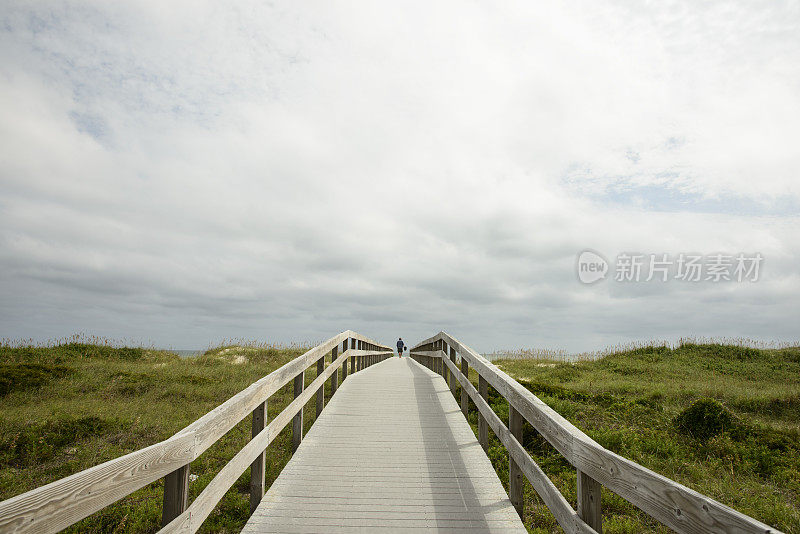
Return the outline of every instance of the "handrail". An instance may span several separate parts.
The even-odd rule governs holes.
[[[454,391],[454,376],[462,386],[462,408],[466,417],[467,396],[474,402],[479,411],[480,442],[487,448],[484,426],[488,423],[510,453],[510,496],[521,515],[521,480],[515,480],[516,469],[524,474],[551,511],[559,524],[567,532],[601,532],[600,496],[601,485],[621,496],[660,522],[680,533],[703,533],[728,532],[780,534],[778,530],[652,471],[601,446],[508,375],[470,348],[443,331],[413,346],[410,357],[444,375]],[[578,509],[577,514],[521,445],[521,418],[528,421],[578,472]],[[507,428],[486,403],[486,386],[487,382],[509,402],[511,429]],[[468,376],[469,365],[479,374],[479,393],[470,382]],[[461,356],[461,370],[456,365],[456,353]]]
[[[53,533],[65,528],[156,480],[165,476],[163,531],[196,531],[225,493],[248,466],[259,466],[256,462],[261,455],[260,473],[252,473],[253,480],[261,479],[261,484],[251,484],[251,507],[260,500],[263,493],[264,450],[290,420],[296,420],[293,431],[295,446],[302,440],[302,409],[312,396],[317,395],[317,414],[321,411],[324,400],[318,393],[324,386],[326,379],[331,378],[331,395],[336,391],[340,366],[343,381],[347,375],[347,359],[351,361],[352,372],[382,361],[392,354],[391,349],[353,331],[347,330],[325,341],[249,386],[168,439],[11,498],[0,503],[0,531],[18,533]],[[192,504],[187,507],[188,467],[191,462],[250,413],[254,415],[253,438],[217,475]],[[295,399],[265,427],[265,408],[267,399],[294,378],[295,384]],[[317,378],[304,390],[302,378],[306,369],[317,363]],[[329,351],[332,355],[332,363],[325,369],[324,360]],[[256,414],[261,414],[260,429],[256,424]],[[337,358],[340,343],[343,350]]]

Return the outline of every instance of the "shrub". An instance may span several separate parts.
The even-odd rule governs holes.
[[[9,465],[20,468],[28,467],[52,459],[58,451],[89,437],[103,434],[118,426],[117,422],[104,420],[93,416],[77,418],[69,418],[52,421],[48,421],[38,425],[28,425],[8,433],[0,443],[4,452],[0,457],[0,468]]]
[[[68,368],[63,366],[46,365],[35,363],[23,363],[25,364],[0,365],[0,397],[4,396],[14,391],[19,391],[36,388],[41,386],[53,379],[63,377],[67,375],[72,371]]]
[[[724,406],[714,399],[705,398],[696,401],[678,415],[674,421],[677,428],[697,439],[705,441],[712,437],[720,434],[734,425],[734,421],[732,415]]]

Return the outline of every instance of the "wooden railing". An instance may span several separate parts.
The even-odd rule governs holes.
[[[256,382],[166,440],[9,499],[0,503],[0,533],[52,533],[67,527],[154,481],[164,477],[164,494],[161,532],[195,532],[246,468],[251,467],[250,502],[251,513],[261,500],[265,489],[265,449],[291,420],[294,451],[302,440],[304,406],[314,396],[317,416],[323,411],[325,382],[330,379],[332,396],[337,389],[339,382],[348,376],[348,359],[351,374],[392,356],[391,349],[352,331],[346,331],[329,339]],[[252,414],[252,438],[220,471],[189,506],[188,502],[189,464],[249,414]],[[267,400],[289,381],[293,381],[294,400],[271,421],[267,423]],[[304,389],[305,370],[316,363],[316,378]],[[325,357],[331,352],[331,363],[326,368]]]
[[[455,395],[457,381],[461,386],[461,409],[467,418],[470,398],[479,411],[478,438],[484,449],[488,449],[488,425],[509,452],[509,496],[521,518],[523,514],[523,474],[552,513],[560,526],[568,533],[600,533],[602,528],[601,493],[603,487],[621,496],[663,524],[680,533],[779,533],[771,527],[614,453],[602,447],[508,375],[470,348],[443,332],[412,347],[410,355],[414,360],[443,375]],[[522,420],[528,421],[577,471],[577,512],[570,504],[522,446]],[[508,428],[488,404],[488,385],[492,386],[509,403],[509,423]],[[477,372],[479,378],[477,390],[468,378],[470,366]],[[460,355],[460,369],[455,356]]]

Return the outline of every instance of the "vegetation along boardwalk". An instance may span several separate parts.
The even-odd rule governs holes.
[[[442,377],[408,358],[392,358],[348,379],[316,422],[290,461],[268,491],[243,533],[404,532],[522,533],[526,532],[499,479]]]
[[[604,448],[499,368],[444,331],[415,345],[408,358],[392,359],[391,349],[350,330],[331,338],[260,379],[168,439],[0,502],[0,532],[54,533],[163,478],[162,532],[196,532],[242,475],[249,479],[250,519],[244,532],[523,532],[523,479],[527,479],[566,533],[601,533],[603,491],[613,492],[672,530],[683,533],[778,533],[773,528]],[[189,487],[191,464],[245,418],[252,422],[252,438],[190,502]],[[576,510],[521,444],[525,421],[573,467],[577,489]],[[294,456],[265,494],[265,450],[290,423]],[[507,495],[487,456],[489,429],[508,452],[508,491]],[[267,417],[268,399],[285,387],[292,387],[293,400],[278,413]],[[508,412],[501,417],[487,402],[490,387],[507,402]],[[304,438],[303,408],[313,402],[317,418]],[[478,412],[477,438],[466,421],[471,409]],[[331,396],[326,405],[326,384]]]

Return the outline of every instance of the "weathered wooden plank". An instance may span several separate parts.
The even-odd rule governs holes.
[[[252,514],[260,502],[264,494],[265,488],[265,466],[266,454],[263,450],[253,461],[250,468],[251,472],[250,493],[250,513]],[[256,408],[252,414],[252,420],[251,439],[256,437],[265,427],[267,420],[267,400]]]
[[[455,347],[461,356],[467,358],[472,366],[535,428],[574,466],[607,488],[621,496],[667,526],[681,533],[711,533],[720,531],[743,533],[778,533],[779,531],[763,523],[605,449],[569,422],[509,376],[470,348],[454,339],[444,332],[440,333],[418,344],[413,350],[441,338]]]
[[[499,417],[491,408],[487,400],[482,397],[468,379],[459,373],[457,378],[487,422],[506,449],[554,516],[559,525],[568,533],[592,534],[596,532],[582,520],[547,476],[530,456],[516,437],[512,434]]]
[[[186,465],[194,459],[194,435],[181,435],[107,462],[4,501],[0,503],[0,533],[52,533],[57,532],[150,483]]]
[[[485,534],[492,532],[524,534],[525,530],[503,489],[488,459],[478,445],[466,421],[457,411],[459,406],[444,388],[443,380],[415,362],[405,358],[391,360],[355,375],[328,406],[267,494],[259,509],[245,528],[242,534],[259,534],[267,532],[412,532],[423,534],[454,532]]]
[[[351,336],[375,343],[349,330],[331,338],[253,384],[182,430],[167,440],[75,474],[0,503],[0,532],[56,532],[148,484],[188,464],[292,378],[294,370],[303,369],[342,340]],[[385,352],[389,347],[378,345]]]
[[[251,413],[260,403],[264,401],[345,339],[369,339],[348,330],[329,339],[256,382],[182,430],[176,435],[194,433],[197,437],[196,441],[195,452],[198,456],[245,417]]]
[[[578,515],[589,525],[601,534],[602,530],[601,499],[602,488],[601,484],[579,470],[577,470],[577,500],[578,504],[577,511]]]
[[[637,464],[605,449],[588,437],[586,442],[581,441],[577,443],[575,459],[578,469],[638,507],[662,523],[679,532],[696,533],[732,532],[739,533],[778,533],[778,530]]]
[[[187,532],[196,532],[224,495],[236,481],[242,473],[252,462],[277,436],[281,431],[305,405],[315,393],[318,388],[323,386],[325,381],[347,357],[347,353],[343,354],[317,378],[258,434],[250,440],[214,478],[182,514],[165,527],[161,529],[158,533]]]
[[[489,362],[470,348],[442,332],[436,336],[419,344],[424,344],[433,340],[438,337],[443,337],[455,348],[462,358],[466,358],[472,367],[513,406],[521,413],[526,420],[574,466],[572,443],[575,436],[586,435],[547,405],[501,370]]]

